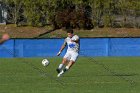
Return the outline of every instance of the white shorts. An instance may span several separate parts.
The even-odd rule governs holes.
[[[72,61],[76,62],[77,59],[79,54],[76,52],[71,51],[67,51],[64,57],[65,58],[70,61]]]

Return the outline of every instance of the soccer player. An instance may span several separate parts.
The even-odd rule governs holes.
[[[73,30],[72,29],[68,29],[67,32],[68,37],[66,38],[63,45],[62,45],[60,50],[57,54],[57,56],[59,56],[65,47],[68,46],[67,51],[64,57],[63,58],[62,63],[60,64],[56,70],[58,73],[57,77],[59,77],[71,68],[74,63],[75,63],[77,59],[79,54],[78,55],[79,51],[79,46],[80,48],[79,44],[80,42],[78,41],[80,41],[78,36],[73,34]]]
[[[0,44],[2,44],[6,41],[10,39],[10,36],[7,34],[3,34],[1,39],[0,40]]]

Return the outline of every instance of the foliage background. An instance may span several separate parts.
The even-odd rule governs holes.
[[[53,25],[55,29],[56,28],[68,27],[77,28],[91,29],[95,27],[101,27],[99,28],[106,27],[123,27],[140,28],[140,1],[138,0],[2,0],[2,3],[6,6],[8,13],[8,17],[7,22],[16,24],[18,26],[30,25],[33,26],[39,26]]]

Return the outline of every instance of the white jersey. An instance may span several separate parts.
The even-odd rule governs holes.
[[[78,52],[77,53],[79,52],[79,47],[80,47],[79,45],[79,41],[77,43],[75,42],[70,41],[73,40],[80,40],[78,39],[80,38],[76,35],[75,35],[71,38],[67,37],[64,42],[64,44],[67,44],[68,46],[67,52],[68,51]]]

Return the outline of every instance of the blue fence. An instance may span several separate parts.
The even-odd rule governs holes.
[[[82,38],[80,41],[80,56],[140,56],[140,38]],[[10,58],[17,57],[51,57],[56,56],[56,55],[60,48],[63,43],[64,39],[13,39],[8,41],[2,45],[0,45],[0,57],[12,57]],[[66,51],[67,50],[64,50],[61,56],[63,56]]]

